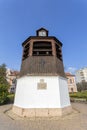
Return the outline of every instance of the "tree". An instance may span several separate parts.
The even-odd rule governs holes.
[[[81,92],[82,91],[83,91],[87,90],[87,82],[79,82],[81,83],[77,83],[77,90]]]
[[[6,102],[7,98],[9,85],[6,79],[6,66],[7,65],[4,64],[0,65],[0,104],[4,104]]]
[[[83,81],[85,82],[82,82],[82,84],[83,90],[87,90],[87,82]]]
[[[80,93],[82,90],[82,83],[77,83],[76,86],[77,84],[77,89]]]

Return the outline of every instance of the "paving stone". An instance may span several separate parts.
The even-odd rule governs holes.
[[[60,117],[62,118],[57,117],[51,118],[22,118],[14,114],[11,110],[12,105],[6,105],[0,106],[0,130],[87,130],[87,104],[76,103],[72,103],[73,111],[73,113],[66,116]]]

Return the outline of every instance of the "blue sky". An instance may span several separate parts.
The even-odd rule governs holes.
[[[0,64],[4,63],[8,66],[6,67],[13,69],[20,70],[22,54],[22,47],[21,45],[24,40],[31,35],[36,35],[36,30],[42,27],[47,28],[45,29],[49,30],[49,35],[56,36],[63,44],[63,60],[66,71],[74,71],[83,67],[87,67],[87,0],[0,0]]]

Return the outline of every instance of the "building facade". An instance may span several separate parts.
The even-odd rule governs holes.
[[[75,75],[74,75],[70,73],[66,73],[67,80],[69,93],[77,92],[77,88],[75,79]]]
[[[6,79],[10,86],[9,91],[11,93],[15,93],[16,87],[16,81],[19,76],[19,72],[17,71],[15,71],[8,69],[6,71]]]
[[[78,83],[83,82],[87,82],[87,67],[86,67],[84,68],[83,68],[79,70],[76,71],[76,82]]]

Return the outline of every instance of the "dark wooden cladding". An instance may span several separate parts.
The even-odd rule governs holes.
[[[62,54],[62,44],[56,37],[48,36],[49,35],[42,37],[38,36],[34,36],[30,37],[26,40],[24,41],[22,45],[23,47],[23,52],[21,68],[20,72],[20,76],[29,75],[58,75],[64,77],[65,77],[64,69],[63,65]],[[40,30],[37,30],[37,33],[39,33],[38,31]]]
[[[31,56],[33,57],[28,57],[27,59],[23,61],[21,67],[20,76],[27,75],[52,75],[56,76],[54,75],[59,75],[63,77],[65,77],[64,68],[63,69],[63,64],[57,57],[51,56],[45,56],[47,57],[43,56]]]

